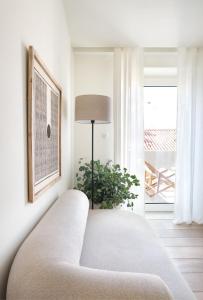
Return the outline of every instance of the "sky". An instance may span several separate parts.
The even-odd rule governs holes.
[[[177,106],[177,87],[145,87],[144,90],[144,129],[172,129],[176,128]]]

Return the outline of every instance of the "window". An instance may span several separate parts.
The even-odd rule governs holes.
[[[158,86],[146,86],[144,89],[144,136],[145,158],[145,203],[150,204],[165,204],[174,203],[175,189],[175,172],[176,150],[176,128],[177,106],[177,87],[167,86],[168,87]]]

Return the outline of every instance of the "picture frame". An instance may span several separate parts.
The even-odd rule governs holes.
[[[33,46],[29,46],[28,51],[28,89],[27,110],[28,132],[28,202],[34,202],[42,192],[49,188],[52,185],[61,177],[61,112],[62,90],[60,86],[51,75],[47,68],[38,55]]]

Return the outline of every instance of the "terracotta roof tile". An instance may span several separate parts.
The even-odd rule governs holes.
[[[175,153],[176,149],[176,129],[145,129],[144,134],[144,150],[147,151],[174,151]]]

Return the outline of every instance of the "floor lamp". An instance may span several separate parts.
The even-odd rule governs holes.
[[[82,95],[76,97],[75,108],[75,121],[80,123],[87,124],[91,124],[92,130],[92,161],[91,159],[92,167],[92,175],[91,192],[91,196],[92,210],[94,207],[94,124],[101,124],[110,123],[111,121],[111,106],[110,99],[108,96],[98,95]]]

